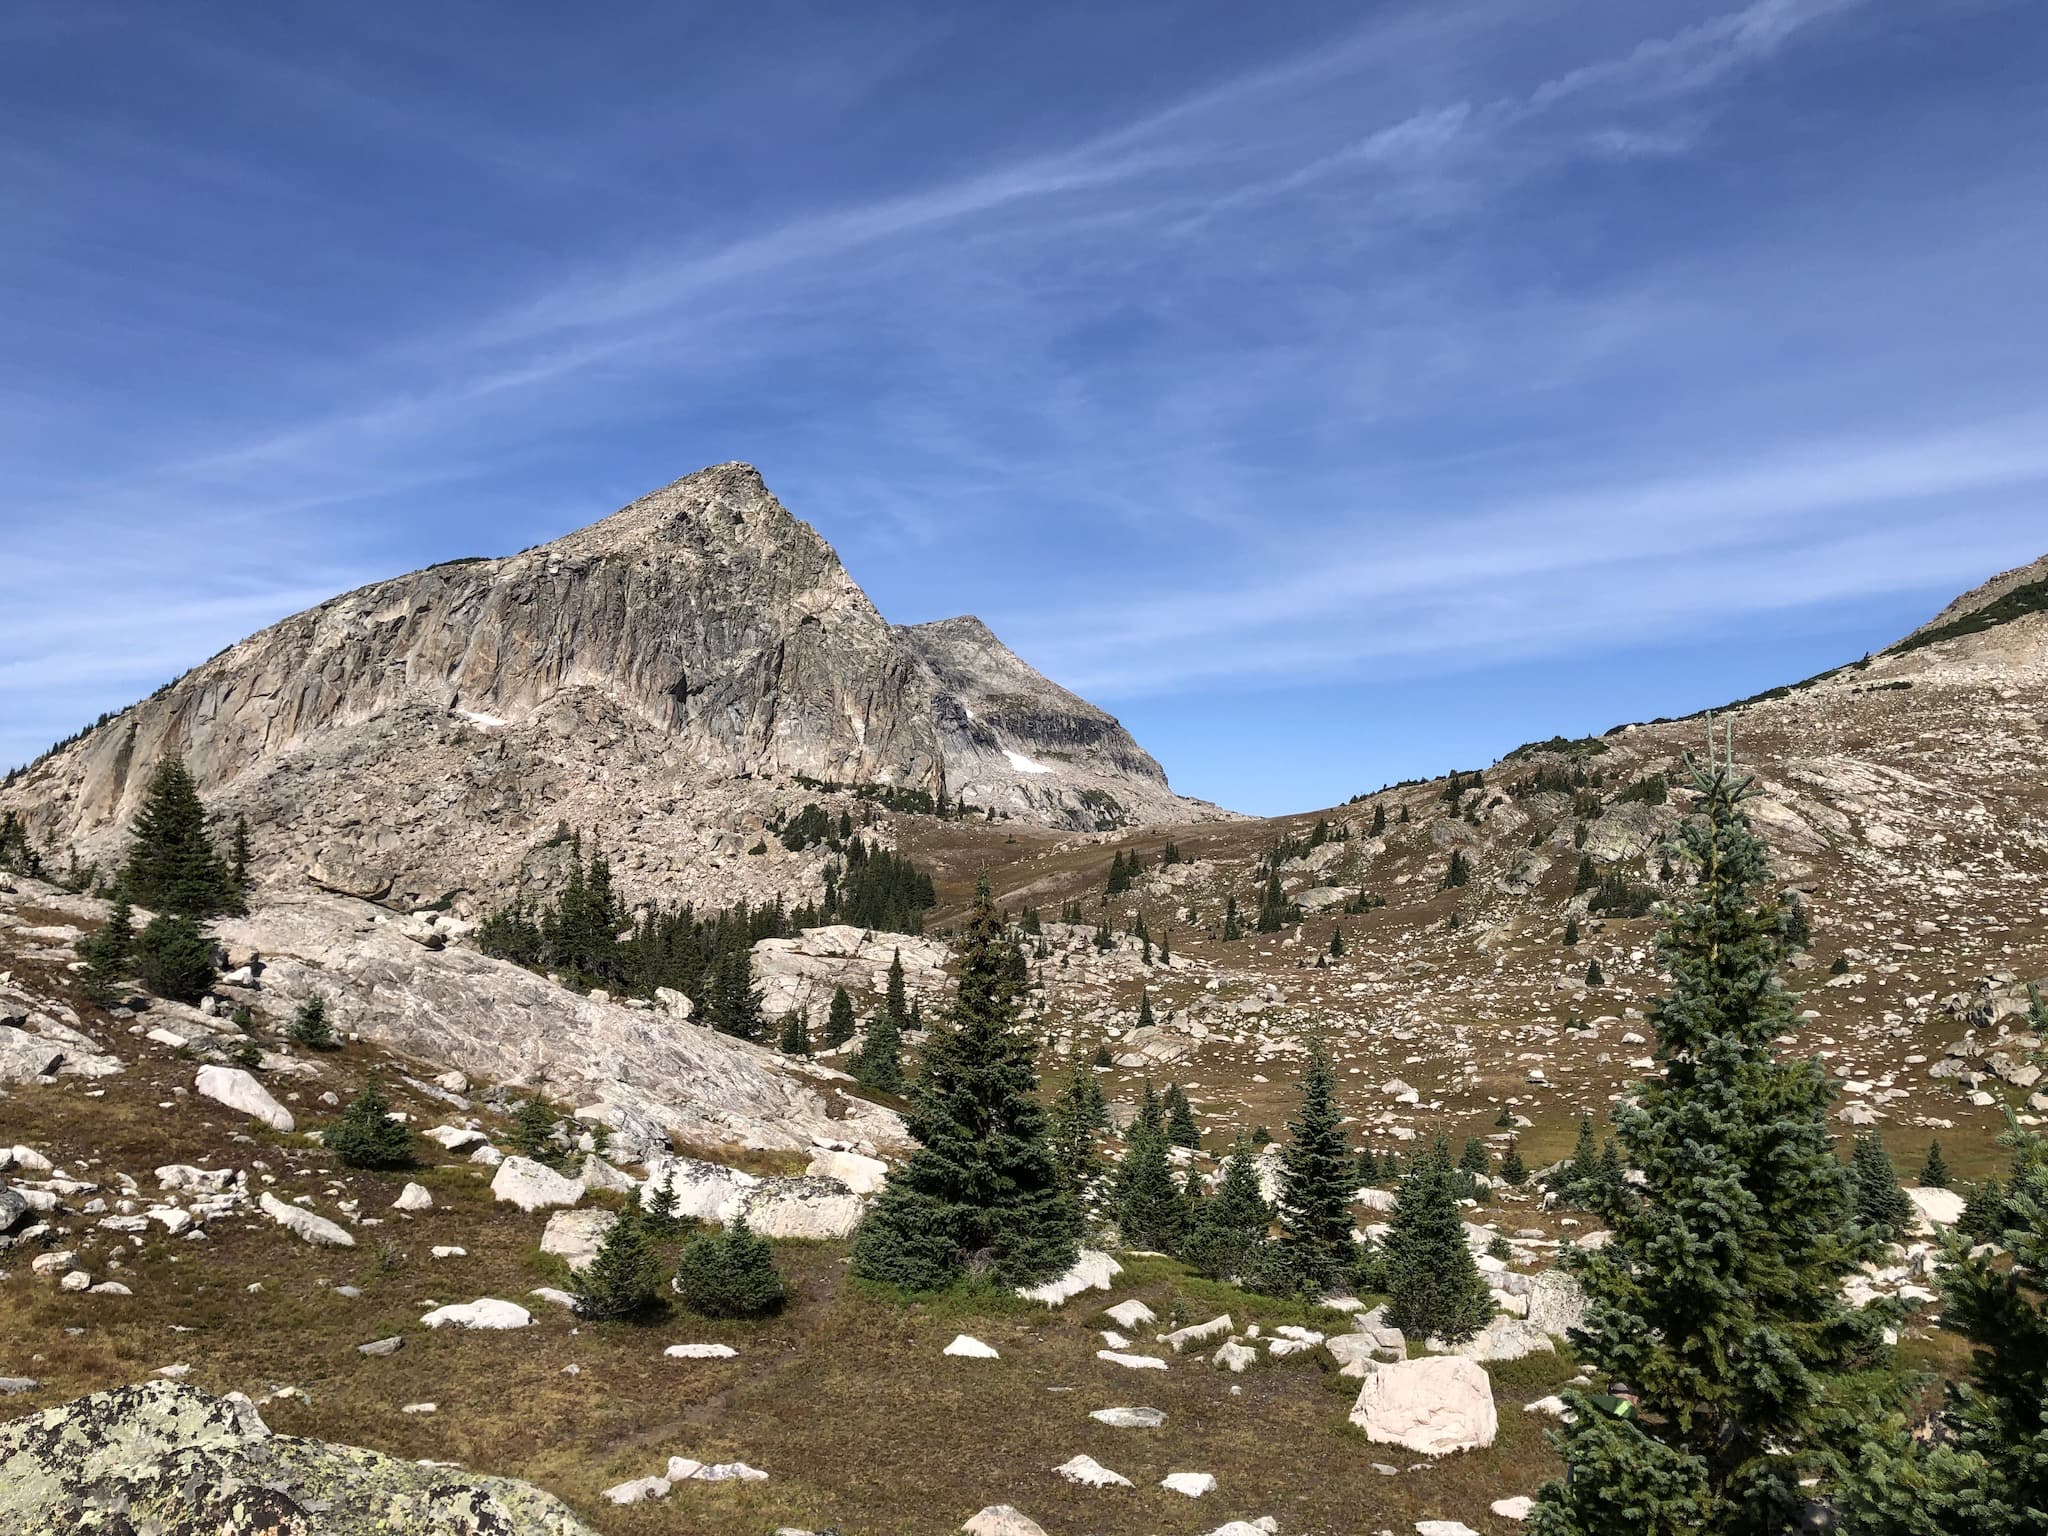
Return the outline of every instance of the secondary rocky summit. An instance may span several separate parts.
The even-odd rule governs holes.
[[[259,632],[41,760],[0,795],[0,805],[23,814],[38,844],[115,858],[152,767],[166,755],[183,755],[211,808],[257,826],[256,875],[270,887],[306,884],[409,907],[460,892],[502,892],[558,823],[593,831],[644,893],[701,897],[706,872],[744,854],[753,822],[804,792],[794,778],[952,796],[1038,823],[1081,830],[1196,820],[1221,813],[1171,793],[1164,774],[1113,718],[1042,678],[970,617],[905,629],[889,625],[816,531],[786,510],[751,466],[731,462],[686,477],[581,530],[507,558],[454,560],[345,594]],[[773,868],[738,865],[716,879],[722,898],[776,894]]]

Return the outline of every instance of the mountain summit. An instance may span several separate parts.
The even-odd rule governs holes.
[[[182,754],[212,806],[258,827],[257,870],[267,882],[303,877],[351,894],[419,901],[504,887],[536,841],[560,825],[595,830],[604,846],[655,890],[686,896],[806,780],[947,797],[1051,827],[1097,830],[1218,817],[1216,808],[1173,795],[1163,772],[1112,717],[1035,673],[974,618],[896,629],[882,617],[824,539],[774,498],[753,466],[729,462],[694,473],[589,526],[511,557],[449,561],[339,596],[251,636],[37,762],[0,796],[48,846],[103,860],[114,857],[155,763]],[[712,875],[721,893],[767,895],[775,884]]]

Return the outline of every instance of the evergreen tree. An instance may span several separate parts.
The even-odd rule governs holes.
[[[899,1029],[906,1025],[910,1016],[906,1003],[906,986],[904,970],[899,949],[892,951],[892,960],[887,979],[884,1006],[887,1013],[896,1023]]]
[[[914,1290],[937,1289],[974,1270],[1007,1287],[1034,1284],[1062,1273],[1074,1263],[1081,1223],[1046,1142],[1045,1116],[1036,1098],[1035,1041],[1017,1026],[1018,1000],[1007,956],[1012,946],[998,921],[984,876],[958,945],[958,978],[949,1020],[929,1035],[907,1122],[917,1148],[893,1175],[864,1218],[854,1244],[854,1273]]]
[[[1444,889],[1452,889],[1462,887],[1468,883],[1470,875],[1469,865],[1462,850],[1454,850],[1444,880]]]
[[[1921,1187],[1946,1189],[1950,1186],[1951,1176],[1942,1153],[1938,1140],[1931,1140],[1925,1160],[1918,1176],[1918,1181]]]
[[[641,1219],[648,1236],[657,1239],[669,1236],[682,1229],[682,1219],[678,1211],[672,1172],[669,1177],[657,1180],[651,1176],[645,1188],[650,1191],[642,1203]]]
[[[1612,1201],[1609,1244],[1566,1254],[1588,1297],[1587,1322],[1573,1337],[1580,1359],[1597,1374],[1628,1381],[1640,1397],[1640,1414],[1622,1421],[1569,1392],[1574,1417],[1560,1437],[1569,1478],[1544,1486],[1531,1528],[1541,1536],[1671,1536],[1707,1530],[1732,1536],[1776,1536],[1793,1527],[1807,1498],[1800,1480],[1839,1468],[1884,1396],[1881,1310],[1852,1311],[1840,1292],[1844,1279],[1876,1251],[1867,1233],[1849,1228],[1849,1176],[1832,1149],[1826,1115],[1834,1094],[1818,1061],[1780,1059],[1774,1041],[1796,1027],[1795,1000],[1780,984],[1792,913],[1768,893],[1765,850],[1742,811],[1756,787],[1724,765],[1688,764],[1697,800],[1673,851],[1698,883],[1662,908],[1659,951],[1674,980],[1671,994],[1649,1004],[1663,1069],[1616,1112],[1617,1139],[1641,1179]]]
[[[1226,896],[1226,905],[1222,939],[1226,942],[1234,942],[1242,939],[1242,930],[1239,922],[1237,904],[1234,896]]]
[[[902,1032],[886,1005],[870,1022],[863,1041],[852,1062],[852,1074],[858,1084],[872,1091],[893,1094],[903,1093],[905,1085],[902,1063]]]
[[[1597,957],[1589,961],[1585,974],[1585,985],[1594,988],[1605,987],[1605,977]]]
[[[244,907],[251,883],[249,868],[250,849],[247,816],[238,812],[234,825],[229,862],[229,883]]]
[[[1108,1068],[1113,1066],[1113,1057],[1107,1044],[1100,1041],[1094,1054],[1093,1065],[1098,1068]]]
[[[1267,1241],[1274,1213],[1262,1196],[1256,1157],[1250,1142],[1240,1131],[1224,1164],[1216,1196],[1201,1202],[1183,1252],[1187,1262],[1200,1273],[1211,1279],[1232,1279],[1245,1273]]]
[[[1136,1024],[1137,1028],[1142,1029],[1154,1027],[1156,1020],[1150,1002],[1149,991],[1141,991],[1141,997]]]
[[[1526,1183],[1528,1178],[1528,1170],[1519,1152],[1518,1142],[1511,1140],[1501,1166],[1501,1177],[1510,1187],[1519,1187]]]
[[[1385,833],[1387,822],[1384,806],[1380,804],[1375,804],[1369,832],[1369,836],[1377,837]]]
[[[1512,1111],[1507,1105],[1503,1103],[1493,1123],[1496,1129],[1511,1129],[1515,1124],[1515,1117]]]
[[[824,1035],[824,1044],[829,1050],[844,1045],[856,1033],[856,1021],[851,997],[843,986],[836,986],[830,1002]]]
[[[125,896],[116,896],[106,921],[98,932],[80,940],[77,949],[86,962],[85,983],[89,996],[104,1004],[114,996],[117,983],[128,971],[135,947],[135,935],[131,904]]]
[[[680,1257],[675,1280],[677,1292],[692,1311],[709,1318],[746,1318],[763,1316],[780,1310],[787,1301],[787,1290],[775,1263],[771,1244],[752,1232],[742,1214],[722,1231],[700,1235],[686,1244]]]
[[[1357,1184],[1362,1187],[1376,1183],[1380,1175],[1379,1161],[1369,1145],[1361,1145],[1357,1151],[1354,1161]]]
[[[1120,1236],[1127,1247],[1177,1254],[1187,1235],[1190,1214],[1182,1189],[1175,1183],[1167,1154],[1168,1144],[1162,1126],[1140,1120],[1133,1124],[1125,1155],[1117,1168],[1112,1193],[1115,1216]]]
[[[799,1007],[786,1013],[782,1022],[779,1039],[779,1047],[784,1054],[808,1058],[814,1054],[807,1017]]]
[[[147,990],[162,998],[196,1005],[216,980],[215,946],[191,917],[166,912],[153,918],[135,941],[134,965]]]
[[[170,757],[157,764],[132,830],[132,844],[117,883],[120,891],[136,903],[157,913],[199,919],[241,911],[243,904],[227,867],[207,835],[204,808],[182,759]]]
[[[329,1050],[337,1048],[338,1043],[326,1016],[326,1002],[323,995],[314,994],[297,1008],[287,1032],[288,1038],[294,1043],[310,1049]]]
[[[1600,1149],[1591,1115],[1582,1115],[1573,1154],[1550,1178],[1550,1191],[1559,1203],[1577,1209],[1588,1209],[1592,1190],[1598,1178]]]
[[[630,1194],[622,1210],[601,1241],[597,1252],[583,1270],[572,1274],[568,1288],[578,1317],[594,1321],[624,1320],[644,1315],[655,1308],[659,1301],[657,1264],[636,1190]]]
[[[1321,1042],[1314,1044],[1302,1081],[1300,1110],[1288,1126],[1293,1138],[1281,1154],[1280,1223],[1291,1266],[1305,1286],[1327,1290],[1348,1283],[1358,1262],[1359,1252],[1353,1238],[1351,1203],[1357,1189],[1355,1165],[1347,1147],[1335,1094],[1335,1071]]]
[[[1191,1104],[1182,1088],[1176,1083],[1170,1085],[1164,1098],[1166,1140],[1170,1145],[1190,1149],[1199,1149],[1200,1136]]]
[[[1568,916],[1563,935],[1562,943],[1566,947],[1574,947],[1580,942],[1581,934],[1577,918],[1575,914]]]
[[[1465,1183],[1462,1173],[1452,1165],[1447,1141],[1441,1134],[1408,1162],[1384,1244],[1389,1322],[1412,1335],[1461,1342],[1485,1326],[1493,1311],[1489,1292],[1466,1243],[1459,1201]]]
[[[1899,1185],[1895,1169],[1880,1139],[1875,1132],[1866,1132],[1856,1138],[1851,1167],[1854,1195],[1854,1217],[1863,1226],[1884,1228],[1890,1237],[1897,1238],[1907,1231],[1914,1221],[1914,1207]]]
[[[550,1107],[537,1094],[524,1100],[514,1115],[509,1138],[516,1153],[531,1160],[547,1163],[552,1162],[557,1154],[557,1144],[554,1137],[556,1117]]]
[[[1341,928],[1333,928],[1328,952],[1331,958],[1342,958],[1345,952],[1345,943]]]
[[[1054,1102],[1048,1117],[1048,1140],[1056,1164],[1072,1189],[1079,1190],[1100,1168],[1095,1144],[1108,1125],[1107,1107],[1100,1084],[1077,1055],[1071,1066],[1068,1080]]]
[[[743,943],[735,943],[721,956],[709,1002],[710,1020],[714,1028],[742,1040],[760,1041],[766,1031],[759,999],[752,986],[751,947]]]
[[[411,1133],[403,1123],[390,1118],[390,1104],[374,1074],[344,1109],[338,1121],[323,1134],[323,1143],[346,1166],[362,1169],[395,1169],[412,1166],[414,1159]]]
[[[1491,1176],[1492,1162],[1489,1148],[1481,1138],[1473,1137],[1466,1140],[1461,1150],[1458,1166],[1462,1172],[1479,1177]]]

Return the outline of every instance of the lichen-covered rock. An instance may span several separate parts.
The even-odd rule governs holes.
[[[153,1536],[215,1536],[229,1531],[291,1536],[592,1536],[559,1500],[525,1483],[409,1461],[365,1449],[270,1433],[249,1401],[237,1394],[217,1399],[181,1383],[157,1381],[101,1392],[0,1426],[0,1532],[147,1531]]]

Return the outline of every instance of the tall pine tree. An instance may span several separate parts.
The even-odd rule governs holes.
[[[958,982],[949,1018],[929,1033],[907,1123],[918,1147],[891,1178],[864,1219],[854,1242],[853,1270],[862,1277],[919,1290],[937,1289],[973,1272],[1006,1286],[1038,1284],[1071,1268],[1078,1248],[1079,1217],[1046,1140],[1045,1116],[1036,1098],[1035,1041],[1018,1023],[1019,1001],[1006,937],[984,877],[958,944]]]
[[[1627,1381],[1640,1397],[1640,1414],[1622,1421],[1571,1392],[1574,1417],[1560,1438],[1569,1478],[1543,1488],[1532,1528],[1543,1536],[1781,1535],[1802,1513],[1802,1478],[1835,1476],[1880,1396],[1874,1368],[1884,1365],[1880,1315],[1847,1307],[1841,1283],[1874,1250],[1866,1233],[1849,1225],[1849,1175],[1834,1153],[1825,1117],[1834,1094],[1818,1061],[1781,1059],[1774,1040],[1796,1028],[1795,1000],[1779,983],[1794,913],[1769,894],[1765,852],[1742,811],[1755,786],[1723,764],[1689,764],[1696,803],[1673,852],[1698,883],[1665,906],[1659,947],[1674,987],[1650,1006],[1662,1069],[1616,1112],[1618,1142],[1640,1180],[1612,1201],[1610,1244],[1566,1255],[1588,1296],[1586,1325],[1573,1338],[1581,1360],[1602,1375]]]
[[[1262,1196],[1255,1152],[1248,1138],[1240,1130],[1225,1165],[1217,1194],[1201,1203],[1183,1252],[1186,1259],[1199,1273],[1213,1279],[1234,1279],[1253,1268],[1267,1240],[1274,1213]]]
[[[1453,1164],[1447,1140],[1440,1133],[1423,1151],[1409,1161],[1401,1181],[1384,1248],[1389,1298],[1387,1320],[1407,1333],[1459,1343],[1485,1326],[1493,1311],[1490,1295],[1466,1242],[1459,1200],[1464,1192],[1464,1174]]]
[[[1351,1205],[1357,1186],[1355,1162],[1348,1147],[1335,1097],[1335,1072],[1327,1052],[1320,1042],[1314,1045],[1303,1077],[1301,1104],[1296,1118],[1287,1124],[1293,1138],[1281,1153],[1280,1221],[1290,1266],[1304,1287],[1326,1289],[1348,1285],[1357,1265],[1360,1253],[1354,1241]]]
[[[132,901],[159,914],[201,919],[243,910],[243,902],[230,871],[207,834],[205,810],[182,758],[169,757],[157,764],[134,824],[130,852],[117,880],[117,888]]]

